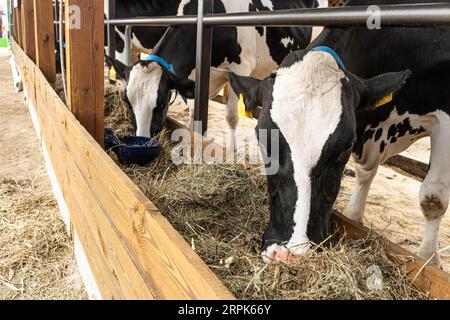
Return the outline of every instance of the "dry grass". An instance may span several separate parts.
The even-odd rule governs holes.
[[[130,110],[122,98],[122,88],[119,86],[107,86],[105,89],[105,127],[114,128],[115,134],[120,137],[134,134],[133,126],[131,121],[131,117]]]
[[[17,181],[9,179],[0,180],[0,299],[8,300],[17,299],[86,299],[84,289],[73,258],[73,248],[69,245],[71,241],[68,237],[50,188],[49,182],[44,173],[39,172],[34,179]]]
[[[55,82],[53,84],[53,88],[63,102],[66,102],[66,100],[64,92],[62,79],[63,79],[61,74],[58,74],[57,73]]]

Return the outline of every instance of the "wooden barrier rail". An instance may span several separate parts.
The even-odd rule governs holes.
[[[15,58],[25,86],[30,104],[36,110],[41,130],[41,138],[45,145],[69,210],[73,228],[80,239],[88,261],[102,298],[107,299],[234,299],[231,294],[154,206],[116,165],[79,123],[53,90],[43,74],[14,41]]]

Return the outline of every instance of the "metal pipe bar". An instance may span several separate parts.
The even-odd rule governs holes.
[[[131,58],[132,52],[132,46],[131,42],[132,32],[132,26],[126,26],[125,32],[124,35],[125,37],[124,42],[125,44],[124,51],[126,59],[125,63],[127,66],[131,66],[132,64],[132,56]]]
[[[352,7],[309,9],[293,10],[284,10],[267,12],[263,11],[250,14],[224,14],[204,17],[204,24],[212,26],[287,26],[293,25],[308,26],[343,27],[354,26],[366,26],[369,19],[374,16],[374,10],[366,6],[361,7]],[[381,26],[388,27],[423,27],[450,26],[450,4],[417,4],[415,5],[391,5],[379,6],[379,10],[376,14],[380,17]]]
[[[208,125],[209,94],[211,58],[212,50],[213,31],[212,27],[206,27],[203,23],[203,19],[205,15],[212,12],[213,8],[213,0],[198,0],[198,17],[197,32],[196,55],[196,75],[194,115],[194,130],[198,133],[202,135],[206,133]]]
[[[107,1],[108,5],[108,15],[106,23],[107,25],[107,34],[108,52],[109,56],[115,59],[116,55],[116,37],[115,26],[113,26],[109,23],[112,18],[113,20],[116,16],[116,0],[109,0]]]
[[[290,10],[266,11],[246,13],[206,15],[203,20],[204,26],[326,26],[333,27],[366,26],[368,20],[371,16],[373,12],[369,10],[367,6],[359,6],[355,7],[325,8]],[[433,4],[389,5],[378,6],[380,9],[379,14],[381,21],[381,26],[390,27],[421,27],[450,26],[450,4],[437,3]],[[157,26],[197,25],[197,16],[173,16],[171,17],[133,18],[129,19],[113,19],[108,22],[112,25]]]
[[[170,16],[168,17],[162,17],[140,18],[133,18],[115,19],[111,19],[108,23],[112,26],[121,26],[125,25],[136,26],[166,26],[189,25],[197,25],[197,16]]]

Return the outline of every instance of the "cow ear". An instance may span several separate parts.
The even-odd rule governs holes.
[[[131,68],[127,66],[121,62],[107,55],[105,55],[105,61],[107,65],[109,68],[114,67],[115,70],[117,75],[120,79],[126,80],[131,69]]]
[[[194,99],[195,97],[195,82],[189,79],[183,79],[176,77],[172,77],[172,79],[170,89],[174,89],[178,91],[181,96],[188,99]]]
[[[260,85],[262,81],[250,77],[240,76],[230,72],[229,77],[231,86],[233,90],[238,96],[243,95],[245,107],[247,112],[255,112],[258,107],[262,106],[262,98],[260,94]]]
[[[411,75],[412,73],[409,69],[404,71],[387,73],[365,81],[365,87],[367,91],[367,94],[363,102],[364,107],[373,107],[385,98],[397,92],[405,86],[407,80]]]

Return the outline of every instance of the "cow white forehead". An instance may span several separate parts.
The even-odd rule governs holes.
[[[311,169],[315,165],[319,158],[323,147],[329,137],[335,130],[340,120],[343,109],[341,99],[342,84],[340,80],[346,76],[331,55],[323,52],[309,52],[303,59],[288,67],[280,68],[277,74],[273,91],[273,100],[271,112],[272,119],[278,126],[291,148],[292,153],[299,151],[299,156],[303,158],[301,163]]]
[[[345,75],[331,55],[323,52],[309,52],[302,60],[295,63],[290,66],[279,69],[274,85],[271,118],[276,123],[289,146],[291,153],[291,158],[294,170],[294,178],[298,192],[297,202],[294,217],[294,232],[289,242],[291,246],[304,243],[307,238],[307,228],[311,206],[311,172],[318,163],[325,145],[330,136],[336,131],[342,115],[343,109],[341,100],[342,90],[341,80]]]
[[[147,65],[140,63],[136,63],[138,64],[134,65],[130,72],[128,84],[128,90],[139,89],[147,85],[152,82],[158,82],[158,85],[162,74],[162,69],[159,65],[155,63],[151,63]]]
[[[152,63],[146,66],[138,62],[131,70],[127,88],[127,97],[131,104],[136,119],[137,129],[137,135],[142,136],[149,136],[150,128],[153,115],[152,113],[157,104],[158,92],[162,75],[162,69],[157,63]]]

